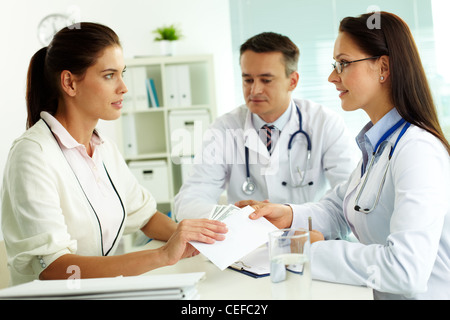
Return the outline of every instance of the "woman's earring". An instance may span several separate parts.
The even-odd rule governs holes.
[[[380,80],[383,81],[384,81],[384,76],[381,76]]]

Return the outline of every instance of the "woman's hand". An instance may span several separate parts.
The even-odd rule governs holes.
[[[236,206],[241,208],[249,205],[256,210],[250,216],[251,219],[255,220],[261,217],[264,217],[277,227],[278,229],[288,228],[291,226],[293,218],[293,213],[291,207],[286,205],[277,204],[271,203],[267,200],[262,201],[248,200],[244,200],[235,203]]]
[[[113,277],[121,275],[126,276],[135,276],[163,266],[172,265],[179,261],[180,259],[198,254],[198,251],[187,242],[192,241],[196,241],[208,243],[212,243],[225,239],[224,235],[227,231],[226,225],[222,222],[211,220],[185,220],[178,224],[162,213],[157,212],[141,230],[144,231],[147,236],[164,241],[168,239],[167,243],[163,247],[156,249],[141,250],[121,255],[105,256],[82,256],[74,254],[67,254],[63,255],[54,261],[45,269],[40,273],[39,278],[42,280],[59,279],[67,279],[68,275],[67,271],[69,266],[74,265],[78,266],[81,271],[81,277],[86,278]],[[101,268],[97,267],[101,264]]]
[[[219,221],[204,219],[182,220],[178,225],[177,228],[166,244],[161,249],[165,256],[167,265],[172,265],[184,258],[193,256],[198,254],[198,252],[193,246],[188,243],[191,241],[196,241],[211,244],[217,241],[225,240],[224,234],[228,231],[225,224]]]

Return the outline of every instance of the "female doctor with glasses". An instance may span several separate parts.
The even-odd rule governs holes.
[[[311,238],[312,266],[313,278],[321,280],[373,287],[375,299],[450,299],[450,207],[448,197],[450,190],[449,144],[441,130],[427,81],[414,40],[406,23],[395,15],[385,11],[342,19],[334,50],[334,69],[328,80],[338,89],[343,109],[347,111],[363,109],[371,119],[356,138],[363,158],[348,181],[338,186],[318,203],[291,206],[252,201],[240,202],[240,206],[250,204],[257,209],[251,218],[256,219],[263,215],[279,228],[294,227],[305,227],[310,215],[315,228],[324,235],[326,241],[314,241],[317,234],[313,232]],[[375,13],[381,20],[381,29],[369,29],[366,22]],[[352,232],[360,242],[352,242],[333,239],[343,239]]]

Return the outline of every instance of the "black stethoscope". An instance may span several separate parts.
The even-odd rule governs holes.
[[[97,221],[99,226],[101,240],[100,238],[102,253],[103,256],[107,256],[115,245],[118,239],[119,234],[125,220],[126,212],[122,199],[119,194],[114,184],[104,163],[102,162],[104,168],[108,178],[120,202],[122,208],[123,214],[121,223],[115,238],[110,248],[105,253],[103,243],[103,233],[101,223],[98,215],[87,195],[82,185],[66,157],[64,153],[59,145],[58,140],[53,132],[50,127],[44,119],[42,119],[52,134],[62,153],[73,173],[83,193],[95,215]]]
[[[313,181],[311,181],[306,184],[303,183],[305,182],[306,170],[308,169],[311,157],[311,141],[310,137],[307,132],[304,131],[302,127],[302,116],[300,111],[297,105],[296,106],[299,122],[299,130],[292,134],[289,141],[288,146],[289,172],[290,171],[291,180],[295,182],[294,177],[292,170],[291,155],[291,151],[294,139],[296,135],[301,134],[306,138],[307,144],[307,148],[306,163],[305,170],[303,174],[299,167],[296,167],[296,169],[301,178],[301,182],[298,184],[289,184],[285,181],[281,182],[283,186],[288,186],[294,188],[309,186],[313,186]],[[249,165],[249,151],[248,147],[245,147],[246,179],[242,186],[243,192],[248,195],[252,195],[256,189],[256,185],[251,178],[250,174]]]

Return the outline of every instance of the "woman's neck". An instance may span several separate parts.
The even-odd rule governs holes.
[[[363,108],[362,109],[367,113],[370,118],[373,125],[374,125],[381,119],[390,111],[394,108],[394,104],[392,100],[388,94],[382,95],[384,94],[380,94],[379,98],[375,101],[373,101],[370,105]]]
[[[88,121],[90,120],[77,113],[69,112],[67,108],[62,107],[58,107],[58,110],[54,116],[69,133],[77,142],[85,146],[87,152],[89,156],[92,156],[93,151],[90,144],[91,139],[95,128],[99,120]]]

